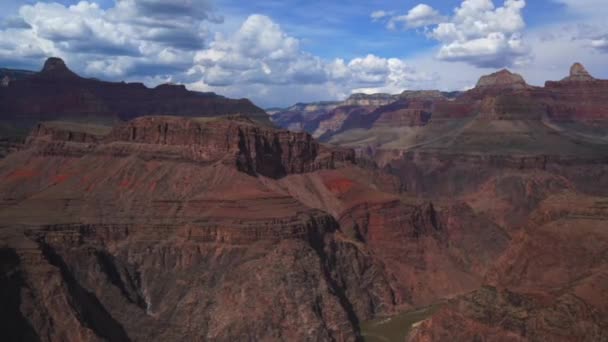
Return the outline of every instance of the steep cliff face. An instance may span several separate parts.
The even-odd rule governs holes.
[[[353,150],[334,148],[330,148],[315,141],[306,133],[297,133],[276,130],[257,125],[251,120],[243,116],[208,119],[193,119],[174,117],[142,117],[117,126],[105,135],[97,135],[89,129],[91,126],[68,124],[63,125],[51,123],[38,125],[28,140],[28,145],[40,145],[40,153],[52,155],[60,155],[64,153],[81,154],[92,152],[100,155],[117,156],[136,155],[142,158],[162,160],[182,160],[209,164],[219,162],[233,166],[252,175],[261,175],[272,178],[279,178],[288,174],[310,172],[321,169],[334,168],[344,163],[353,162],[355,158]],[[69,144],[72,142],[89,143],[79,145]]]
[[[26,147],[0,163],[2,202],[0,216],[3,251],[12,256],[0,275],[15,296],[2,301],[5,314],[18,320],[17,325],[2,328],[19,338],[34,334],[44,340],[197,340],[280,339],[357,340],[359,316],[362,320],[375,311],[355,311],[345,292],[345,279],[349,280],[348,288],[364,298],[376,296],[363,286],[353,286],[369,273],[376,277],[374,259],[341,236],[338,223],[329,214],[305,206],[289,196],[272,190],[262,183],[263,175],[281,176],[273,172],[308,172],[323,167],[324,149],[306,135],[272,130],[252,124],[248,119],[224,119],[203,123],[183,118],[139,118],[100,136],[85,132],[78,126],[41,125],[35,129]],[[373,288],[390,294],[376,300],[378,307],[392,306],[389,287],[379,282]],[[352,268],[353,259],[361,262],[361,268]]]
[[[608,184],[608,179],[605,175],[606,169],[606,157],[601,155],[589,156],[534,155],[528,156],[522,155],[488,154],[484,155],[459,153],[445,153],[429,151],[419,152],[383,151],[378,154],[379,159],[390,160],[390,169],[393,174],[399,177],[408,191],[427,196],[457,196],[469,194],[477,191],[488,181],[497,175],[505,175],[516,173],[536,175],[540,174],[551,175],[561,184],[568,184],[580,191],[592,194],[605,194],[604,184]]]
[[[468,292],[478,287],[489,265],[486,258],[496,258],[506,248],[509,238],[500,228],[489,221],[475,214],[464,204],[447,206],[439,211],[431,203],[409,206],[395,200],[372,203],[366,202],[352,207],[342,213],[339,221],[343,230],[350,231],[369,246],[387,267],[387,271],[395,280],[396,293],[400,301],[419,307],[435,303],[438,299]]]
[[[268,340],[360,340],[360,322],[477,287],[486,267],[470,266],[482,262],[473,255],[465,262],[461,255],[447,252],[448,245],[463,246],[460,228],[450,213],[422,203],[405,205],[395,196],[376,189],[398,186],[376,169],[355,167],[352,151],[329,148],[312,140],[308,134],[268,129],[242,117],[200,120],[172,117],[141,117],[107,131],[81,124],[45,123],[36,126],[23,149],[0,161],[0,249],[6,256],[0,270],[0,280],[12,292],[2,299],[3,329],[20,339],[32,335],[48,341],[75,340]],[[504,248],[502,236],[498,244],[478,254],[497,253]],[[424,286],[416,281],[422,276],[435,284]],[[474,215],[458,219],[469,223],[478,219]]]
[[[333,171],[329,170],[307,175],[291,175],[281,180],[278,186],[309,207],[322,208],[336,218],[343,233],[361,246],[365,246],[384,267],[383,273],[388,275],[396,308],[406,309],[435,302],[439,298],[468,292],[480,285],[483,276],[490,265],[490,260],[497,257],[506,248],[509,238],[502,230],[485,217],[478,215],[464,203],[454,203],[437,208],[434,204],[414,199],[407,202],[394,195],[369,188],[370,180],[375,180],[371,185],[376,188],[381,187],[389,182],[367,170],[348,169]],[[356,306],[366,303],[357,301]]]

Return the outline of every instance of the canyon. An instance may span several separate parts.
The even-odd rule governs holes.
[[[215,340],[259,339],[360,340],[359,322],[428,303],[445,296],[477,289],[488,263],[482,256],[494,258],[507,247],[508,237],[498,226],[485,227],[486,219],[450,206],[438,208],[426,201],[403,202],[396,193],[397,180],[355,157],[354,151],[319,144],[308,135],[264,127],[243,116],[217,118],[141,117],[102,132],[85,125],[61,123],[39,124],[32,132],[23,148],[0,161],[2,246],[8,262],[3,265],[2,281],[13,293],[3,313],[18,325],[5,325],[14,337],[33,336],[46,340],[155,340],[192,339]],[[489,242],[486,246],[473,243],[475,234]],[[477,222],[476,227],[462,227],[462,221]]]
[[[402,192],[437,203],[461,202],[473,213],[488,220],[485,227],[496,225],[508,236],[508,248],[483,271],[482,286],[469,293],[448,298],[439,309],[420,318],[408,334],[399,338],[410,341],[599,341],[608,339],[607,280],[605,270],[607,263],[608,216],[606,212],[608,149],[607,81],[593,78],[581,64],[575,62],[567,77],[560,81],[547,81],[544,87],[529,86],[521,76],[505,70],[482,77],[474,88],[450,98],[420,92],[417,98],[401,100],[369,110],[366,123],[349,127],[339,126],[321,139],[340,146],[354,148],[359,156],[373,159],[382,170],[398,178]],[[464,221],[465,229],[471,229],[471,222]]]
[[[7,86],[0,87],[0,113],[7,122],[25,122],[19,142],[2,135],[6,148],[0,163],[0,327],[8,340],[77,341],[166,341],[179,340],[248,341],[373,341],[378,333],[380,340],[419,341],[607,341],[608,334],[608,81],[593,78],[581,64],[574,64],[568,77],[537,87],[528,85],[523,77],[504,70],[482,77],[474,88],[465,92],[407,91],[400,94],[356,94],[343,101],[302,104],[267,114],[247,100],[230,100],[214,94],[194,93],[174,84],[155,87],[85,79],[73,73],[59,59],[50,59],[40,73],[8,77]],[[396,322],[397,336],[389,338],[377,329],[370,333],[371,322]],[[417,315],[413,322],[399,323],[404,313]]]

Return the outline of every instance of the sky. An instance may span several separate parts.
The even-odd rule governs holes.
[[[151,86],[168,82],[184,84],[191,90],[209,91],[235,98],[249,98],[262,107],[284,107],[295,103],[342,99],[356,92],[372,93],[422,89],[461,90],[473,87],[480,76],[505,68],[523,75],[529,84],[542,85],[547,80],[558,80],[566,76],[572,63],[581,62],[597,78],[608,78],[608,0],[440,0],[412,1],[366,0],[344,1],[320,0],[90,0],[0,0],[0,66],[35,70],[40,68],[45,59],[52,56],[63,58],[71,69],[84,76],[114,81],[139,81]]]

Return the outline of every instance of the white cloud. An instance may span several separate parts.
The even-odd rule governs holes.
[[[405,15],[392,17],[388,22],[386,26],[390,29],[395,29],[398,23],[402,23],[408,28],[415,28],[428,26],[436,24],[442,22],[445,18],[441,16],[439,12],[430,6],[426,4],[420,4],[409,10],[409,12]]]
[[[9,65],[23,66],[27,66],[27,60],[40,60],[50,55],[56,55],[57,51],[54,47],[52,43],[39,37],[32,30],[12,29],[0,30],[0,60]]]
[[[387,27],[394,30],[400,23],[406,28],[416,28],[425,27],[425,32],[428,37],[439,42],[440,46],[437,58],[448,61],[463,61],[481,67],[492,67],[496,68],[521,64],[528,60],[529,49],[525,44],[523,38],[523,32],[526,26],[523,18],[522,11],[526,4],[525,0],[505,0],[503,6],[496,8],[492,0],[463,0],[459,7],[454,9],[454,14],[450,17],[444,17],[435,9],[428,5],[421,3],[409,10],[406,15],[390,17],[387,22]]]
[[[506,0],[503,6],[496,8],[491,0],[465,0],[455,11],[454,16],[447,21],[440,24],[430,32],[430,36],[442,44],[437,57],[444,60],[464,61],[482,67],[503,67],[521,63],[529,52],[528,48],[522,40],[522,33],[525,27],[522,11],[526,4],[524,0]]]
[[[608,52],[608,36],[607,36],[591,40],[591,45],[592,47],[602,51],[604,52]]]
[[[386,24],[393,20],[395,27],[413,28],[439,43],[436,47],[405,59],[367,54],[346,58],[323,59],[304,50],[302,41],[286,32],[268,16],[254,15],[238,20],[232,17],[221,28],[208,24],[222,20],[212,12],[209,0],[116,0],[116,5],[104,9],[92,1],[82,1],[71,7],[45,1],[22,7],[19,16],[0,23],[0,65],[21,66],[22,61],[34,61],[37,66],[48,56],[61,56],[75,71],[104,79],[145,81],[149,86],[168,81],[185,83],[192,89],[215,92],[232,97],[248,97],[263,106],[288,105],[296,102],[339,99],[356,92],[383,92],[396,93],[408,89],[463,89],[475,83],[479,77],[503,66],[510,66],[533,84],[542,85],[546,79],[563,79],[573,61],[581,61],[596,77],[608,77],[604,52],[608,52],[608,35],[604,19],[594,13],[605,13],[607,6],[595,9],[590,6],[606,0],[553,0],[564,3],[573,14],[568,25],[527,28],[522,16],[525,0],[506,0],[499,8],[490,0],[465,0],[449,15],[443,15],[428,5],[420,4],[401,16],[385,11],[372,12],[371,19]],[[212,29],[221,29],[223,34],[208,32]]]
[[[419,89],[423,88],[428,89],[436,87],[439,76],[434,73],[428,73],[419,71],[407,62],[401,59],[393,58],[385,59],[373,55],[369,55],[364,58],[358,58],[351,61],[349,65],[353,78],[351,84],[359,86],[352,91],[354,93],[399,93],[407,89]]]
[[[198,51],[194,57],[195,66],[191,69],[191,74],[199,73],[206,84],[214,86],[222,86],[230,84],[250,84],[254,83],[269,84],[283,84],[295,82],[303,84],[308,83],[323,83],[326,77],[323,63],[318,58],[300,50],[299,40],[285,34],[278,25],[268,17],[260,15],[250,15],[235,33],[227,38],[218,33],[208,49]]]
[[[298,40],[285,34],[280,27],[269,18],[261,15],[251,15],[234,34],[228,37],[217,35],[215,40],[210,44],[210,48],[198,52],[195,57],[195,65],[189,74],[193,75],[198,74],[207,86],[217,86],[257,84],[267,85],[290,84],[341,84],[343,88],[363,86],[381,86],[391,84],[406,87],[406,82],[414,80],[415,70],[406,66],[404,62],[398,59],[390,59],[369,55],[346,62],[342,59],[336,59],[328,62],[301,50]]]
[[[261,15],[250,15],[234,33],[226,36],[218,34],[208,48],[197,52],[194,58],[195,65],[189,70],[189,77],[194,80],[191,85],[200,90],[212,90],[223,93],[236,94],[230,87],[239,87],[238,97],[250,96],[259,101],[258,96],[274,95],[284,101],[291,97],[301,100],[302,93],[296,90],[288,95],[278,95],[297,86],[304,88],[323,99],[330,95],[332,99],[355,91],[383,91],[398,92],[418,86],[427,85],[437,80],[436,74],[421,73],[401,59],[379,57],[371,54],[364,57],[354,58],[349,61],[340,58],[328,61],[307,53],[301,49],[299,40],[286,34],[280,27],[268,17]]]
[[[53,56],[63,57],[76,69],[84,70],[92,76],[103,77],[126,77],[135,76],[144,77],[148,75],[178,70],[186,70],[191,64],[195,51],[203,48],[207,33],[205,22],[220,20],[210,9],[210,0],[189,0],[185,1],[163,0],[116,0],[114,6],[104,10],[96,2],[82,1],[70,6],[65,6],[58,3],[38,2],[34,4],[21,6],[19,10],[19,17],[10,19],[0,30],[0,36],[7,50],[12,50],[12,59],[22,58],[21,64],[39,65],[44,57]],[[11,56],[6,56],[0,47],[0,63],[14,65],[11,60]]]

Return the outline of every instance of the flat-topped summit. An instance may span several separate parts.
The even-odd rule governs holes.
[[[42,72],[48,72],[58,70],[68,70],[68,69],[65,63],[62,59],[56,57],[52,57],[47,59],[43,67]]]
[[[570,75],[562,80],[565,81],[591,81],[595,80],[595,78],[591,76],[584,66],[580,63],[574,63],[570,69]]]
[[[520,74],[513,73],[506,69],[504,69],[497,72],[487,75],[482,76],[477,83],[476,87],[464,93],[464,96],[469,99],[481,100],[489,96],[498,96],[506,94],[504,93],[517,92],[531,89],[531,88]]]
[[[477,83],[476,88],[496,87],[523,88],[527,87],[526,81],[524,79],[520,74],[513,73],[506,69],[497,72],[489,75],[482,76]]]

